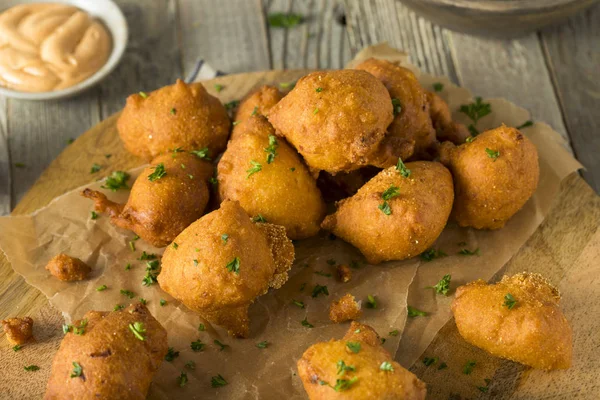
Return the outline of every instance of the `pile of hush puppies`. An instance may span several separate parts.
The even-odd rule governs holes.
[[[94,201],[96,211],[109,214],[112,224],[132,231],[153,246],[166,247],[157,281],[162,289],[207,320],[226,328],[233,337],[249,336],[248,306],[270,289],[282,287],[294,260],[293,240],[305,239],[326,230],[356,247],[371,264],[414,257],[431,248],[450,218],[463,228],[500,229],[534,195],[539,179],[538,155],[534,144],[516,128],[503,126],[472,136],[467,128],[453,120],[447,105],[438,95],[423,88],[410,70],[384,60],[369,59],[352,69],[314,72],[302,77],[286,95],[273,86],[264,86],[246,96],[233,110],[233,124],[226,108],[200,84],[179,82],[147,94],[142,92],[130,96],[118,122],[118,132],[127,151],[151,162],[135,181],[126,205],[113,202],[102,192],[85,189],[82,195]],[[572,330],[558,306],[560,293],[538,274],[521,273],[493,285],[480,280],[458,288],[452,308],[459,332],[467,341],[495,355],[548,371],[571,366]],[[56,356],[45,398],[74,397],[145,398],[152,377],[167,351],[166,332],[141,303],[119,312],[88,312],[83,336],[68,331]],[[425,399],[426,385],[392,359],[373,329],[354,320],[344,338],[311,345],[298,362],[298,372],[310,399],[365,398]],[[85,279],[85,263],[63,254],[52,260],[49,271],[61,279]],[[354,311],[347,317],[336,314],[335,323],[355,319],[361,304],[346,296],[338,301]],[[137,351],[130,353],[107,332],[127,336]],[[76,358],[86,379],[70,378]],[[326,216],[330,201],[335,200],[335,211]],[[148,346],[139,346],[140,334]]]

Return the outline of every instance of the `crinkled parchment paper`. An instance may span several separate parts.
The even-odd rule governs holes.
[[[342,336],[348,325],[333,325],[327,317],[329,303],[349,291],[363,301],[369,294],[376,295],[379,304],[377,309],[365,309],[362,321],[371,325],[387,340],[384,345],[392,354],[400,347],[397,358],[407,367],[420,355],[450,316],[449,305],[451,298],[438,295],[425,287],[435,284],[445,274],[452,273],[452,287],[479,278],[488,279],[509,260],[543,220],[563,178],[581,167],[564,148],[559,135],[542,122],[523,131],[537,145],[540,156],[541,178],[537,192],[524,208],[502,230],[491,232],[459,228],[450,222],[435,246],[449,255],[427,263],[417,259],[367,266],[358,252],[348,244],[324,235],[296,243],[296,261],[285,286],[258,299],[250,309],[251,337],[247,339],[231,339],[220,328],[211,326],[155,286],[146,287],[141,284],[145,271],[144,261],[138,260],[143,251],[160,254],[161,250],[153,248],[141,240],[135,241],[135,252],[128,246],[134,234],[112,227],[105,216],[90,220],[91,202],[79,195],[79,189],[66,194],[31,215],[0,218],[0,246],[16,272],[44,293],[53,305],[63,313],[67,322],[82,315],[89,310],[111,310],[118,304],[125,305],[133,301],[120,293],[121,289],[130,290],[147,300],[149,309],[169,332],[169,344],[181,353],[174,361],[163,363],[152,385],[150,398],[208,398],[216,396],[235,399],[250,398],[306,398],[294,368],[296,361],[310,344]],[[88,262],[94,269],[89,281],[63,284],[50,276],[44,268],[47,261],[59,252],[64,252]],[[492,114],[479,121],[479,130],[504,124],[517,126],[530,118],[526,111],[504,100],[491,100]],[[427,89],[435,82],[445,83],[440,95],[447,100],[453,110],[472,100],[469,91],[454,86],[446,79],[420,74],[420,80]],[[353,270],[354,276],[350,283],[340,284],[332,277],[322,275],[335,273],[328,260],[348,264],[353,260],[359,261],[360,268]],[[406,56],[381,44],[359,53],[357,60],[372,56],[406,63]],[[406,319],[407,296],[409,305],[428,312],[429,316],[411,319],[403,335],[389,336],[391,330],[403,331]],[[230,384],[218,389],[210,388],[211,376],[222,375]],[[315,284],[327,285],[330,296],[311,297]],[[190,350],[190,342],[198,339],[207,344],[203,352],[195,353]],[[480,256],[461,256],[456,254],[461,248],[480,249]],[[126,201],[127,192],[106,192],[111,200]],[[183,389],[177,385],[177,377],[185,370],[190,381]],[[196,370],[186,369],[183,365],[192,359],[196,364]],[[229,346],[223,350],[212,342],[216,339]],[[304,318],[315,326],[311,329],[300,325]],[[257,348],[256,343],[269,341],[266,349]],[[304,309],[293,304],[293,300],[305,302]],[[466,122],[465,116],[455,112],[456,119]],[[198,332],[199,323],[206,324],[206,331]],[[109,288],[101,292],[95,291],[101,284]],[[159,299],[166,299],[168,304],[161,308]],[[88,187],[99,189],[99,182]]]

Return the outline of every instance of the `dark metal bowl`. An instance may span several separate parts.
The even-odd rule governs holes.
[[[456,31],[498,37],[511,37],[520,36],[548,25],[560,22],[590,6],[598,2],[598,0],[398,0],[419,14],[435,23]]]

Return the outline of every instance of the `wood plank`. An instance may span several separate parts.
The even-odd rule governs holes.
[[[11,172],[9,152],[8,141],[7,118],[7,114],[6,99],[0,95],[0,216],[8,214],[11,209]]]
[[[565,24],[543,30],[540,34],[543,48],[557,95],[563,112],[566,125],[574,151],[577,157],[587,169],[583,171],[583,176],[596,191],[600,192],[600,138],[597,131],[600,126],[600,120],[598,112],[600,108],[600,85],[598,72],[600,64],[600,4],[579,15],[573,17]]]
[[[126,52],[120,64],[116,69],[100,86],[101,120],[118,111],[124,106],[126,97],[130,94],[142,91],[149,91],[173,83],[178,78],[182,78],[181,58],[177,35],[177,5],[175,0],[155,0],[147,2],[141,2],[137,0],[116,0],[125,16],[129,27],[129,40]]]
[[[193,68],[198,58],[204,60],[217,70],[227,73],[235,73],[270,69],[269,54],[265,21],[260,0],[237,1],[233,0],[221,0],[217,3],[210,0],[179,0],[179,13],[183,68],[186,76]]]

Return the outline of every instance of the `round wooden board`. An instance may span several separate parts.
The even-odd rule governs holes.
[[[0,392],[14,398],[38,398],[43,395],[50,368],[51,361],[62,337],[60,326],[63,322],[61,314],[50,306],[45,296],[25,282],[22,277],[14,273],[4,254],[0,252],[0,319],[18,315],[31,315],[35,321],[34,333],[38,342],[29,349],[25,348],[18,353],[10,351],[8,343],[3,339],[0,357],[6,379],[0,380]],[[535,263],[555,263],[558,271],[564,271],[584,250],[592,240],[600,223],[600,199],[578,174],[574,173],[562,182],[560,191],[548,216],[535,233],[507,265],[508,271],[520,271]],[[117,115],[113,115],[83,134],[54,160],[15,208],[12,215],[27,214],[45,206],[54,198],[66,192],[107,175],[116,170],[126,170],[142,165],[143,161],[128,154],[122,146],[116,130]],[[217,96],[224,102],[239,99],[253,88],[265,84],[275,84],[294,81],[306,74],[306,70],[272,71],[230,75],[203,82],[210,93]],[[438,335],[428,350],[435,349],[436,355],[454,346],[457,336],[452,320]],[[419,374],[435,392],[437,378]],[[42,368],[34,373],[23,372],[23,365],[36,364]],[[102,165],[101,171],[95,174],[89,173],[93,162]],[[223,85],[224,89],[219,94],[213,89],[216,83]],[[452,387],[451,382],[445,382],[444,387]]]

